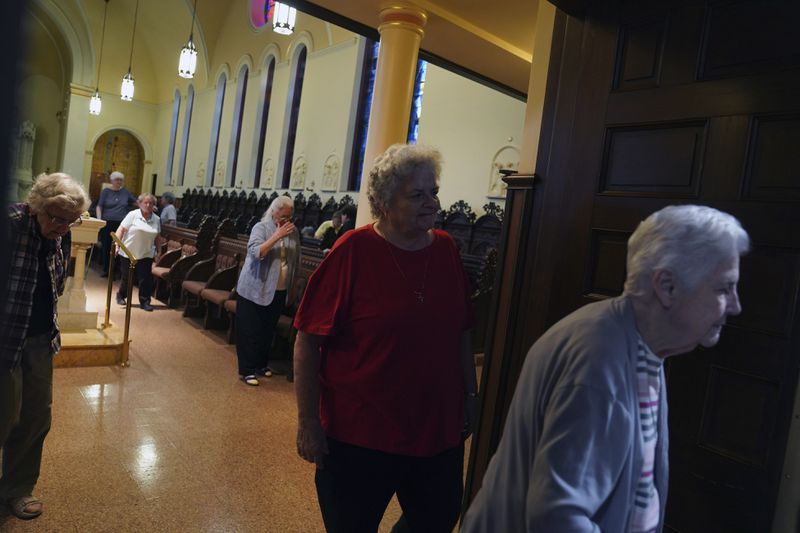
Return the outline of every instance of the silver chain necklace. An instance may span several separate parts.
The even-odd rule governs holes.
[[[419,290],[415,290],[413,286],[399,264],[392,250],[392,246],[387,239],[384,239],[394,263],[406,283],[419,303],[424,303],[425,297],[424,290],[425,292],[425,285],[431,253],[431,249],[433,245],[433,240],[428,246],[428,251],[426,259],[422,282],[421,286]],[[435,234],[434,239],[435,241]]]

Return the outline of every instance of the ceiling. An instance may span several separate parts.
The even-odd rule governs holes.
[[[539,0],[494,0],[490,2],[475,0],[412,0],[409,1],[428,12],[428,21],[420,48],[462,68],[507,87],[520,94],[526,94],[529,80]],[[316,14],[314,7],[321,8],[373,29],[378,28],[380,7],[391,4],[374,0],[289,0],[286,2],[324,18],[324,14]]]

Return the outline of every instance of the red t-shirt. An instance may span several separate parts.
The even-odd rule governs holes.
[[[295,319],[295,328],[310,334],[326,336],[322,346],[320,375],[321,387],[320,411],[322,424],[328,436],[350,444],[391,453],[415,456],[431,456],[459,445],[462,430],[464,387],[460,343],[463,332],[471,327],[474,320],[467,279],[455,244],[447,233],[435,230],[433,243],[420,251],[406,251],[392,245],[376,233],[371,224],[344,234],[311,277]],[[423,285],[424,278],[424,301],[420,302],[413,292]]]

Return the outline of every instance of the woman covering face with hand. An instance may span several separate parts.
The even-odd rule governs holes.
[[[240,377],[247,385],[258,386],[258,375],[272,376],[268,366],[269,356],[276,324],[286,305],[289,288],[299,265],[300,253],[300,236],[291,219],[294,210],[292,198],[281,196],[273,200],[261,221],[253,227],[247,246],[247,255],[237,283],[236,332],[236,347]]]

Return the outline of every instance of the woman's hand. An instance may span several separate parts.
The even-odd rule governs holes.
[[[319,419],[301,419],[298,426],[297,441],[297,449],[299,456],[309,462],[313,462],[317,469],[322,469],[324,456],[328,454],[327,438],[321,425]]]
[[[276,234],[279,239],[286,237],[292,234],[295,229],[295,225],[291,222],[287,222],[277,227]]]

